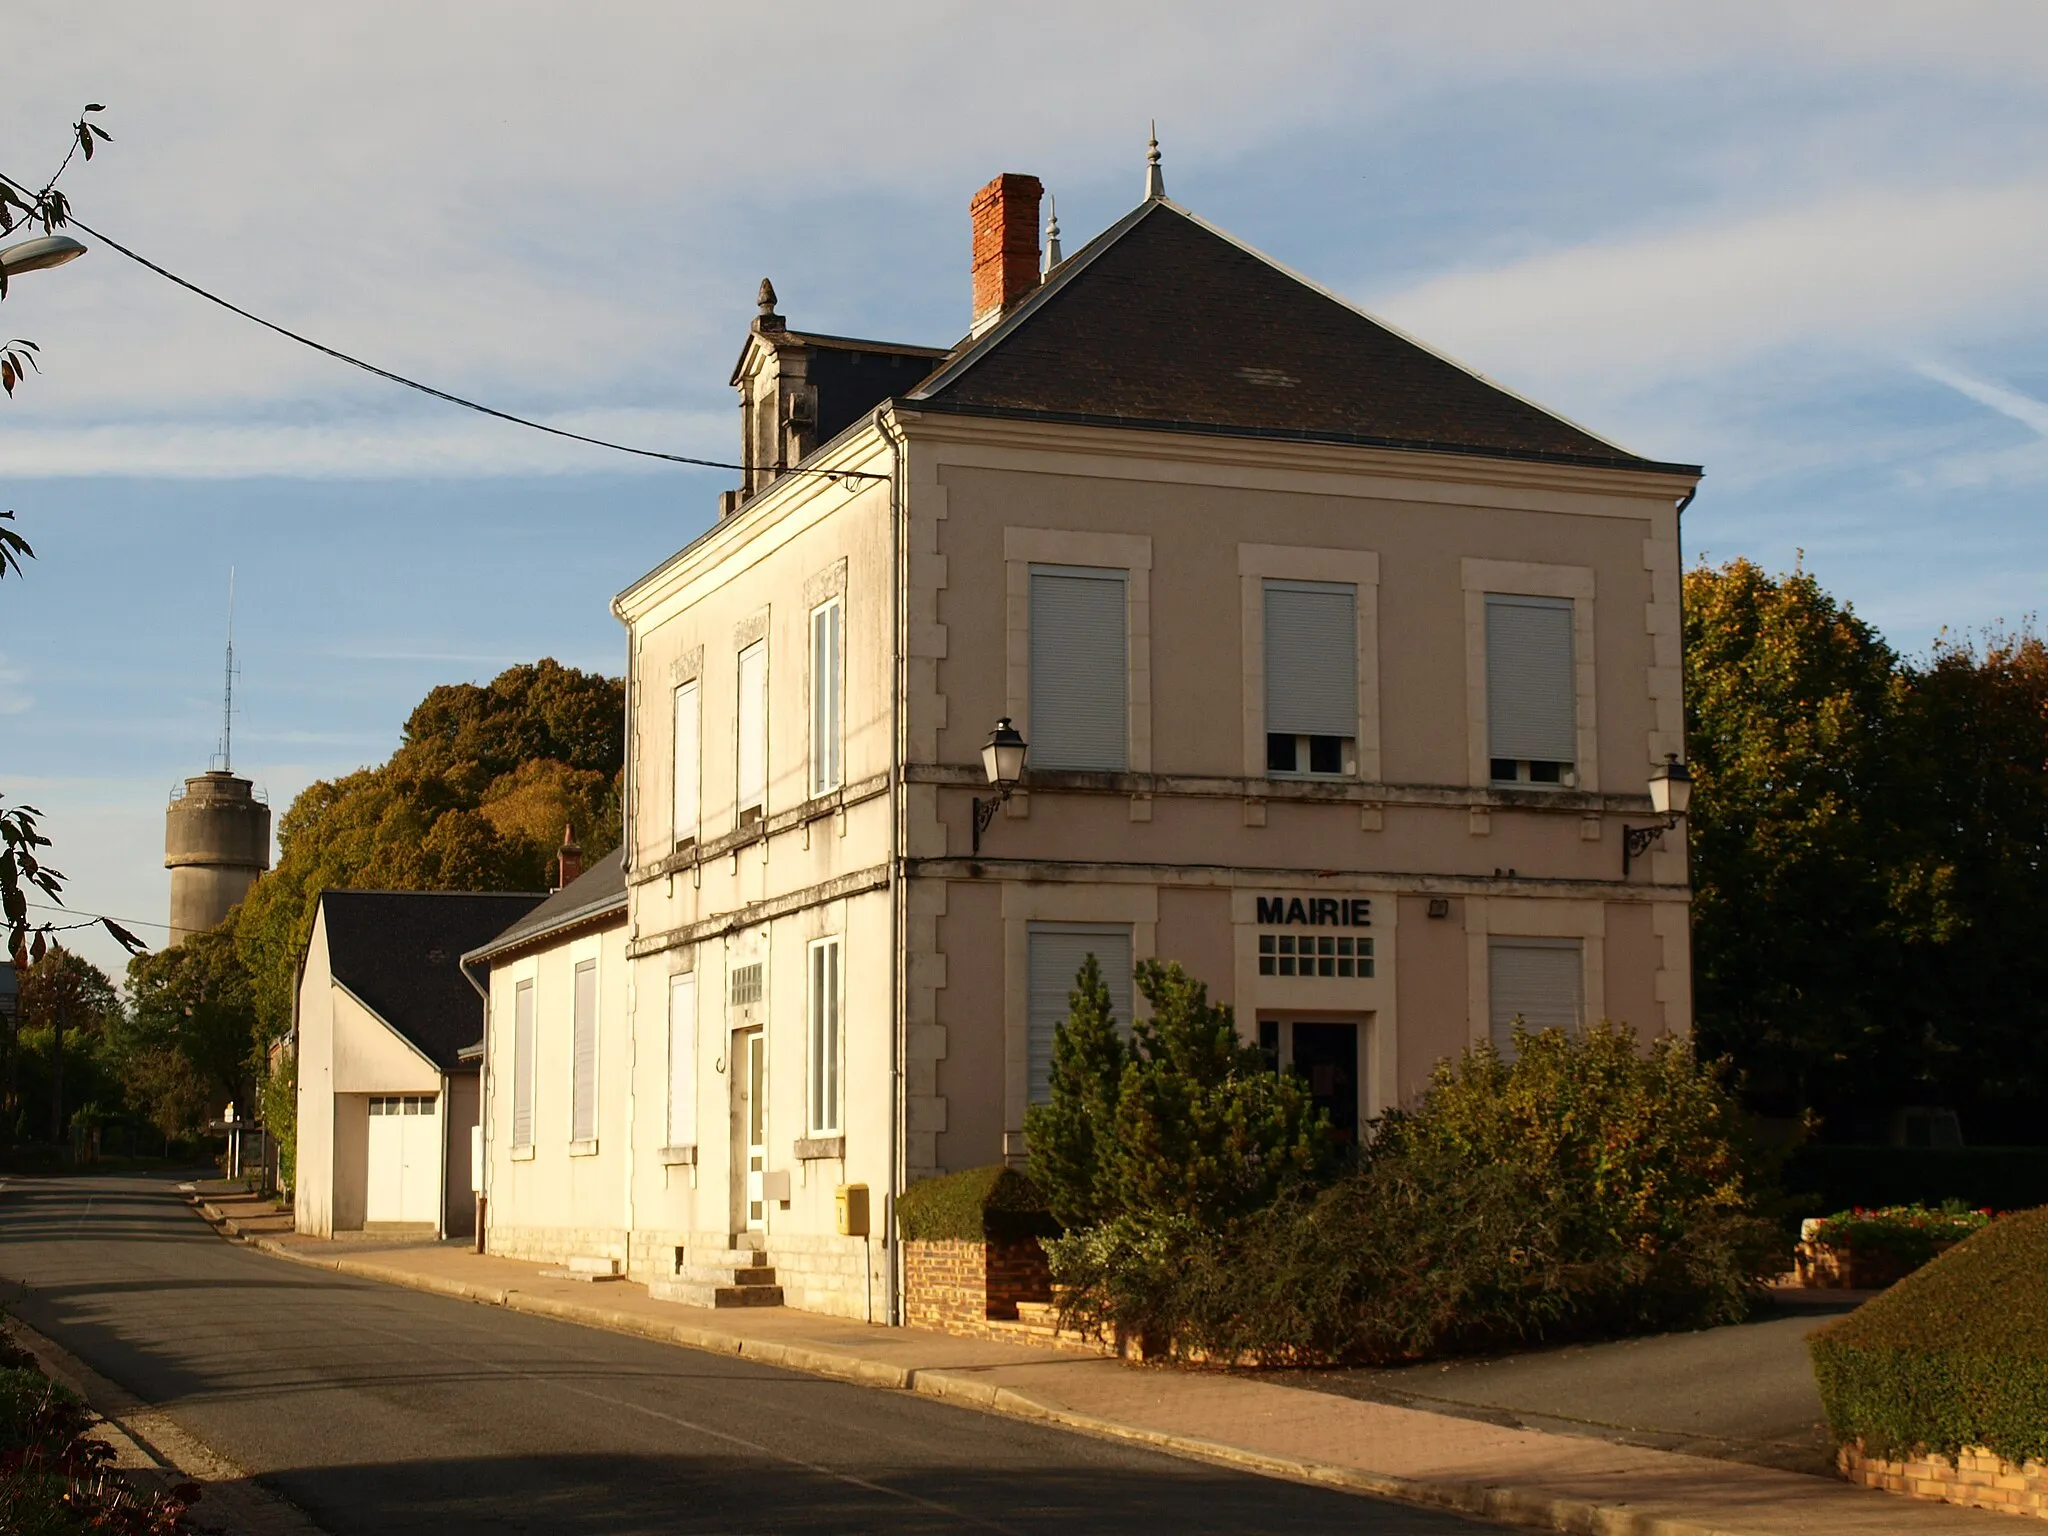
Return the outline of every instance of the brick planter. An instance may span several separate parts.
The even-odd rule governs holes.
[[[1850,1482],[1913,1497],[2048,1519],[2048,1465],[2038,1462],[2012,1464],[1981,1448],[1964,1449],[1954,1464],[1941,1455],[1901,1461],[1867,1458],[1856,1444],[1839,1450],[1839,1467]]]
[[[1019,1303],[1044,1303],[1052,1300],[1051,1276],[1043,1250],[1035,1237],[1013,1242],[911,1241],[904,1242],[905,1318],[910,1325],[987,1337],[990,1322],[1015,1322]]]
[[[1887,1249],[1863,1251],[1811,1241],[1802,1241],[1795,1247],[1795,1263],[1799,1284],[1804,1287],[1834,1289],[1883,1289],[1895,1283],[1918,1266]]]

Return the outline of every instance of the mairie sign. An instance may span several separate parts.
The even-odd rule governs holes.
[[[1371,901],[1367,898],[1340,898],[1320,896],[1258,896],[1256,900],[1257,920],[1260,925],[1282,926],[1371,927]]]

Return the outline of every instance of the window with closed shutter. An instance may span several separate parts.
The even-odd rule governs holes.
[[[767,758],[767,660],[765,642],[755,642],[739,654],[738,676],[736,764],[737,810],[742,821],[750,820],[749,811],[758,816],[764,808]]]
[[[1262,593],[1268,771],[1338,775],[1353,770],[1358,722],[1357,593],[1351,584],[1267,580]]]
[[[1126,572],[1064,567],[1033,567],[1030,576],[1030,738],[1032,767],[1122,772],[1128,765],[1128,670]]]
[[[513,1077],[512,1146],[529,1148],[533,1143],[535,1071],[535,1019],[534,986],[533,981],[522,981],[516,985],[515,996],[513,1038]]]
[[[1583,950],[1579,940],[1495,939],[1489,943],[1490,1036],[1503,1056],[1513,1059],[1513,1025],[1518,1018],[1532,1032],[1553,1028],[1576,1030],[1582,1024]]]
[[[700,692],[698,682],[693,680],[675,689],[672,778],[672,824],[674,845],[679,848],[695,841],[699,827],[700,758]]]
[[[576,964],[573,975],[572,1053],[572,1117],[571,1140],[587,1143],[596,1138],[597,1070],[597,963],[593,960]]]
[[[839,787],[841,780],[841,704],[842,604],[836,598],[812,612],[811,721],[811,795],[821,795]]]
[[[696,986],[694,972],[671,977],[669,994],[667,1147],[695,1146],[696,1136]]]
[[[1577,752],[1574,652],[1574,605],[1570,599],[1491,594],[1485,598],[1488,731],[1488,752],[1496,779],[1554,782],[1575,763]]]
[[[1133,1018],[1133,969],[1132,934],[1129,925],[1033,923],[1028,928],[1027,1070],[1030,1102],[1044,1102],[1048,1098],[1055,1032],[1070,1011],[1070,996],[1087,955],[1095,955],[1118,1023],[1127,1030]]]

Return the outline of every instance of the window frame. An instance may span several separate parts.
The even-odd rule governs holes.
[[[1600,792],[1600,740],[1599,736],[1595,572],[1589,567],[1502,561],[1465,557],[1460,564],[1465,603],[1467,706],[1467,783],[1472,789],[1591,794]],[[1492,771],[1487,646],[1487,596],[1571,599],[1576,758],[1572,785],[1496,780]]]
[[[1361,608],[1359,584],[1353,581],[1310,580],[1265,576],[1260,578],[1262,645],[1261,668],[1262,707],[1267,717],[1266,773],[1270,777],[1320,781],[1355,779],[1358,775],[1358,740],[1360,727],[1358,634]],[[1274,657],[1271,648],[1272,596],[1274,590],[1348,596],[1351,608],[1351,631],[1348,648],[1351,668],[1350,732],[1333,736],[1328,733],[1275,732],[1271,726]],[[1336,766],[1318,769],[1314,764],[1317,742],[1336,742]],[[1275,743],[1285,738],[1293,766],[1275,766]]]
[[[845,1067],[844,950],[841,935],[833,934],[810,942],[806,952],[806,1124],[808,1137],[818,1138],[844,1135],[844,1071]]]
[[[1132,697],[1130,617],[1131,609],[1131,573],[1127,568],[1069,565],[1034,561],[1028,568],[1030,621],[1029,666],[1027,717],[1034,751],[1033,767],[1054,771],[1126,773],[1132,771],[1131,714]],[[1049,686],[1040,657],[1041,626],[1038,605],[1040,580],[1093,581],[1116,588],[1123,640],[1123,667],[1119,685],[1119,747],[1118,762],[1082,764],[1047,761],[1045,740],[1049,699],[1041,695],[1041,686]]]
[[[765,819],[767,814],[770,739],[769,716],[770,683],[768,641],[765,635],[740,648],[735,657],[734,763],[735,827],[743,827]],[[747,680],[749,658],[759,656],[759,684],[750,692],[760,717],[750,727],[748,716],[750,691]],[[758,783],[748,784],[747,745],[752,737],[758,753]]]
[[[1489,933],[1486,938],[1487,995],[1486,1036],[1505,1060],[1514,1060],[1511,1037],[1513,1018],[1520,1017],[1528,1024],[1527,1014],[1510,1013],[1504,1021],[1499,1019],[1502,1007],[1498,994],[1496,956],[1503,950],[1569,952],[1574,958],[1573,985],[1576,1001],[1574,1021],[1565,1026],[1568,1033],[1577,1034],[1585,1031],[1588,1012],[1587,967],[1591,945],[1583,936]],[[1537,1030],[1557,1026],[1546,1022],[1533,1025]],[[1502,1039],[1502,1023],[1507,1027],[1509,1038]]]
[[[699,842],[702,823],[702,715],[703,693],[700,677],[692,677],[675,686],[673,693],[671,760],[671,830],[674,849],[681,850]],[[686,760],[684,722],[687,715],[689,723],[687,764]],[[684,789],[688,786],[687,805]]]
[[[1237,548],[1241,623],[1243,772],[1248,780],[1378,783],[1382,776],[1378,637],[1380,561],[1377,551],[1290,545],[1239,544]],[[1270,582],[1310,586],[1348,586],[1353,589],[1357,698],[1353,738],[1339,738],[1340,773],[1274,769],[1267,723],[1266,588]],[[1298,763],[1314,738],[1295,737]]]
[[[844,787],[844,752],[845,606],[843,595],[835,594],[810,609],[810,734],[809,793],[814,799]],[[820,635],[829,619],[829,639]],[[821,668],[821,655],[828,664]]]

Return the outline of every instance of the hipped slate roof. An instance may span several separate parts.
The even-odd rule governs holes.
[[[484,1018],[482,999],[458,967],[462,955],[538,906],[545,898],[539,893],[327,891],[321,893],[331,975],[444,1071],[458,1068],[458,1052],[482,1034]]]
[[[599,859],[576,880],[546,898],[500,932],[466,952],[466,958],[480,961],[531,945],[550,936],[587,925],[623,919],[628,908],[622,848]]]
[[[910,406],[941,411],[1356,444],[1568,463],[1697,473],[1696,467],[1648,461],[1600,438],[1433,352],[1162,198],[1146,202],[1053,271],[1042,286],[985,336],[965,346],[905,399]]]

